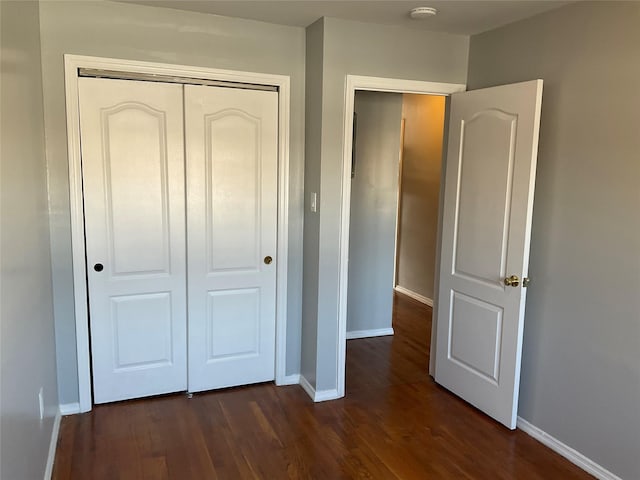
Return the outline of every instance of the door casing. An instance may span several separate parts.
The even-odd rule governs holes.
[[[288,266],[289,140],[290,108],[290,76],[198,67],[64,54],[65,80],[65,98],[67,118],[67,135],[72,251],[72,262],[79,396],[79,413],[92,410],[92,396],[87,295],[84,228],[84,216],[80,143],[80,120],[78,106],[78,72],[80,68],[104,70],[126,74],[150,74],[250,84],[268,85],[278,88],[278,194],[276,300],[276,333],[275,384],[280,385],[298,383],[297,375],[286,377],[287,270]]]
[[[353,119],[355,90],[363,90],[396,93],[405,93],[443,95],[448,96],[454,93],[466,91],[466,84],[442,83],[364,76],[346,75],[346,82],[344,114],[342,192],[341,205],[341,222],[339,246],[339,284],[337,370],[337,398],[343,397],[345,392],[346,348],[347,314],[348,274],[349,240],[351,190],[351,166]],[[440,241],[442,216],[442,197],[439,202],[438,229],[438,243],[436,249],[436,276],[439,271]],[[433,375],[435,368],[435,354],[430,356],[429,372]],[[436,325],[432,326],[432,336],[431,351],[435,353],[435,337]],[[436,318],[437,305],[434,301],[434,311],[433,318]],[[444,178],[445,168],[444,162],[441,177],[441,183]],[[437,290],[437,279],[434,283]],[[437,299],[437,291],[433,295]]]

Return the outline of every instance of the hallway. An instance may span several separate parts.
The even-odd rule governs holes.
[[[300,386],[276,387],[271,383],[195,395],[191,400],[183,394],[96,406],[91,413],[63,418],[53,478],[57,480],[192,479],[312,479],[331,480],[340,478],[399,479],[588,479],[589,475],[519,430],[511,432],[434,383],[427,373],[431,309],[397,293],[394,299],[394,336],[349,341],[347,349],[347,396],[340,400],[313,404]]]

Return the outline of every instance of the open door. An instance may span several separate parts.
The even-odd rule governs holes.
[[[526,82],[455,94],[451,98],[449,136],[444,193],[442,243],[438,305],[436,364],[435,379],[439,383],[511,429],[516,427],[531,225],[543,80]]]

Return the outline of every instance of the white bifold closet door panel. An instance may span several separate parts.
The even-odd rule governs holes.
[[[182,85],[80,77],[79,84],[86,241],[94,395],[94,403],[99,403],[185,390],[187,362],[184,158],[183,120],[183,90]]]
[[[185,85],[185,120],[187,167],[187,202],[189,346],[189,391],[199,391],[272,380],[275,376],[275,323],[277,204],[277,146],[278,93],[273,92]]]

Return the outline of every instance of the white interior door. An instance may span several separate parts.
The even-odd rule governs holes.
[[[94,396],[95,403],[100,403],[177,391],[186,390],[186,289],[183,106],[181,85],[91,78],[79,78],[79,84],[84,198]]]
[[[528,82],[454,94],[451,100],[448,152],[446,164],[440,281],[437,326],[436,381],[513,430],[516,425],[526,290],[522,282],[527,275],[542,90],[542,80]]]
[[[189,326],[189,391],[198,391],[273,380],[275,375],[275,321],[277,202],[277,150],[278,94],[274,92],[186,85],[185,90],[185,112],[187,153],[188,291]]]

